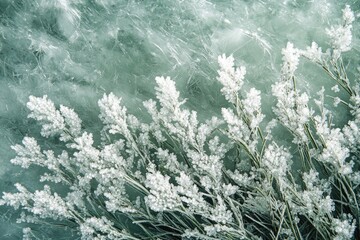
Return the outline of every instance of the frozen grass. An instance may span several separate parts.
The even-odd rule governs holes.
[[[352,239],[360,233],[359,193],[360,176],[359,165],[360,135],[360,86],[358,80],[347,75],[354,70],[344,64],[343,53],[351,50],[353,22],[356,18],[347,4],[343,11],[342,22],[325,29],[332,46],[324,52],[315,42],[302,50],[289,41],[282,51],[282,66],[278,80],[270,88],[276,101],[272,108],[275,116],[271,121],[264,120],[261,103],[261,91],[254,88],[245,89],[246,67],[235,67],[233,56],[222,55],[218,57],[219,70],[217,78],[222,87],[221,92],[227,102],[219,111],[218,117],[214,116],[202,121],[198,121],[197,112],[186,108],[186,101],[181,98],[174,81],[167,77],[156,77],[156,101],[151,99],[143,102],[143,106],[149,115],[147,121],[137,118],[122,104],[122,100],[112,93],[104,95],[98,102],[103,127],[99,132],[100,144],[94,143],[94,135],[82,127],[82,122],[74,110],[62,105],[58,108],[46,95],[42,98],[31,96],[26,106],[30,111],[29,117],[41,123],[41,136],[55,142],[57,146],[53,151],[48,144],[39,144],[34,137],[25,136],[21,144],[11,146],[17,155],[11,162],[26,169],[33,164],[45,169],[40,175],[40,182],[46,182],[42,190],[31,191],[20,183],[16,183],[17,193],[4,193],[0,203],[21,210],[18,223],[59,225],[76,231],[81,239],[307,239]],[[303,90],[297,76],[300,58],[322,69],[329,81],[333,81],[332,93],[326,93],[324,86],[314,95]],[[349,119],[343,124],[334,124],[333,117],[339,107],[348,113]],[[42,233],[27,227],[23,229],[23,239],[40,238]],[[291,137],[291,142],[284,144],[273,132],[274,128],[280,128],[283,133]],[[256,35],[244,32],[257,40],[267,54],[271,55],[271,46]],[[326,98],[328,94],[337,107],[329,110]],[[68,22],[76,20],[65,16]],[[76,17],[76,12],[69,11]]]

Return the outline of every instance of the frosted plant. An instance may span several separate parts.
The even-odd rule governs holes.
[[[282,147],[279,147],[273,144],[269,144],[264,153],[262,161],[263,164],[263,168],[270,172],[270,174],[277,178],[278,178],[280,182],[286,175],[287,171],[289,171],[291,162],[291,155],[287,150]]]
[[[42,136],[47,137],[55,135],[60,133],[60,140],[67,141],[74,137],[78,136],[80,133],[81,125],[81,121],[77,115],[73,110],[68,108],[64,106],[60,106],[60,110],[56,110],[54,103],[52,101],[48,100],[46,95],[41,98],[36,98],[32,96],[29,99],[27,106],[32,113],[27,116],[43,123],[41,132]]]
[[[312,42],[311,46],[306,48],[306,50],[301,52],[304,56],[313,62],[321,64],[323,61],[323,55],[321,47],[320,48],[316,42]]]
[[[352,239],[356,226],[355,228],[355,220],[353,220],[351,216],[345,216],[343,217],[344,219],[342,220],[338,219],[334,219],[332,223],[334,232],[336,232],[336,237],[335,235],[334,240]]]
[[[164,176],[158,171],[153,170],[154,166],[151,166],[149,171],[146,176],[145,186],[150,189],[150,195],[146,197],[145,201],[148,206],[153,210],[159,212],[166,211],[170,211],[174,210],[181,205],[180,197],[177,194],[175,186],[169,182],[169,176]]]
[[[300,52],[298,49],[294,48],[294,46],[292,43],[288,42],[286,48],[282,49],[282,54],[283,56],[282,61],[283,59],[282,74],[282,78],[286,79],[290,79],[294,77],[296,69],[297,69],[299,62]]]
[[[294,74],[299,62],[300,52],[298,49],[294,48],[292,43],[288,43],[286,48],[282,50],[283,58],[282,75],[280,80],[272,86],[272,93],[278,99],[274,111],[280,121],[294,136],[294,143],[298,144],[307,142],[308,140],[307,134],[308,122],[314,111],[308,106],[309,98],[306,93],[301,93],[296,87]]]
[[[182,99],[174,81],[168,77],[156,77],[155,100],[148,100],[142,103],[152,119],[145,123],[131,114],[119,98],[112,93],[104,95],[98,102],[100,112],[99,117],[104,126],[99,134],[91,133],[82,128],[80,119],[73,109],[61,105],[57,107],[47,96],[39,97],[30,96],[27,106],[30,111],[29,117],[42,124],[41,135],[51,141],[57,137],[61,142],[62,151],[55,151],[30,136],[24,137],[22,143],[12,146],[17,156],[10,161],[24,169],[34,165],[44,168],[39,180],[44,183],[43,189],[32,191],[19,183],[14,184],[18,192],[3,194],[0,203],[20,210],[19,223],[64,225],[76,230],[80,239],[335,239],[353,239],[360,231],[360,213],[359,209],[360,191],[359,151],[360,107],[359,88],[347,75],[341,56],[342,52],[351,50],[351,31],[354,15],[347,5],[343,11],[343,25],[330,27],[327,31],[331,38],[331,49],[325,52],[314,42],[304,50],[298,49],[290,42],[282,51],[283,59],[279,80],[271,87],[276,103],[273,109],[277,119],[268,120],[262,112],[260,91],[254,88],[242,89],[245,81],[245,67],[235,67],[235,59],[231,56],[222,55],[218,57],[219,68],[217,80],[222,86],[221,92],[228,103],[218,111],[218,117],[214,116],[202,122],[197,118],[197,111],[186,109],[186,101]],[[336,84],[332,90],[335,95],[344,90],[350,98],[332,97],[340,100],[338,108],[345,107],[351,117],[346,125],[333,122],[333,114],[326,108],[325,87],[320,90],[317,98],[301,91],[296,84],[299,79],[295,76],[302,56],[322,68]],[[283,127],[292,135],[294,141],[283,146],[271,129]],[[37,239],[37,233],[26,226],[23,230],[23,239]],[[68,1],[59,2],[59,8],[73,8]],[[317,109],[312,109],[313,98]]]
[[[330,36],[333,49],[334,53],[333,52],[335,61],[336,60],[340,57],[340,53],[343,52],[348,51],[351,49],[352,33],[351,34],[352,23],[355,19],[354,14],[351,10],[349,6],[350,5],[346,5],[345,9],[343,9],[343,24],[341,25],[333,26],[329,29],[326,29],[327,34]]]
[[[218,80],[223,86],[224,87],[220,90],[228,101],[235,104],[237,100],[236,97],[244,82],[244,77],[246,73],[246,68],[242,66],[242,67],[235,68],[234,65],[234,60],[233,56],[225,57],[227,56],[223,55],[218,57],[218,62],[220,66],[220,70],[218,72],[219,75]]]

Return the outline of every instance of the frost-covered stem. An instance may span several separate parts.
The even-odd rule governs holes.
[[[328,230],[327,228],[322,226],[318,226],[317,224],[313,224],[313,220],[306,215],[304,215],[308,222],[312,224],[312,227],[313,225],[316,230],[318,234],[319,233],[323,239],[331,239],[332,235]],[[332,225],[328,222],[321,222],[327,225],[328,226]]]
[[[353,96],[355,93],[352,89],[350,85],[346,74],[344,69],[345,77],[346,80],[343,80],[343,78],[341,74],[338,70],[337,64],[336,63],[332,63],[333,67],[334,67],[336,76],[334,74],[328,67],[328,66],[324,64],[320,64],[320,65],[324,71],[344,89],[350,96]],[[341,61],[342,63],[342,60]]]
[[[284,206],[282,211],[280,215],[281,219],[279,225],[279,227],[277,233],[275,237],[275,240],[277,240],[279,237],[282,227],[284,219],[284,215],[286,210],[286,206]]]
[[[304,144],[300,146],[299,145],[300,158],[301,156],[303,167],[304,165],[304,170],[315,169],[315,167],[312,161],[312,157],[310,155],[310,150],[308,144]]]
[[[236,95],[236,106],[235,106],[237,113],[238,117],[242,118],[246,124],[249,129],[251,129],[251,124],[250,117],[243,108],[242,103],[239,97],[238,92]],[[260,126],[257,126],[255,130],[256,131],[252,131],[250,136],[251,140],[255,140],[254,138],[254,134],[258,133],[262,141],[262,145],[264,148],[266,140],[264,138]],[[251,156],[252,158],[255,162],[259,162],[259,157],[261,157],[261,153],[260,156],[256,150],[255,152],[251,152]],[[243,147],[245,147],[247,152],[249,151],[249,147],[247,145]],[[258,159],[256,160],[255,161],[255,156]]]
[[[341,175],[340,174],[340,179],[339,179],[347,195],[347,196],[349,203],[351,203],[351,197],[354,202],[354,204],[350,204],[350,207],[351,211],[354,212],[355,217],[357,220],[358,229],[360,230],[360,213],[359,206],[355,192],[353,191],[353,187],[351,186],[351,182],[348,178],[347,176]],[[348,192],[349,190],[350,192],[350,193]]]
[[[311,143],[315,149],[319,149],[319,148],[314,137],[311,132],[309,128],[309,125],[307,124],[304,125],[304,129],[306,132],[306,134],[309,138],[311,142]],[[308,147],[307,148],[308,150]]]
[[[236,220],[237,220],[238,225],[239,229],[243,229],[244,227],[242,216],[240,212],[235,206],[233,202],[233,201],[236,201],[232,199],[233,198],[227,197],[227,199],[226,199],[230,206],[230,208],[231,208]]]
[[[128,175],[126,174],[124,177],[127,182],[136,189],[143,193],[143,194],[148,195],[151,193],[140,183]]]
[[[296,239],[302,240],[300,239],[302,239],[300,231],[296,223],[294,223],[293,219],[294,219],[293,215],[290,210],[289,205],[287,201],[285,201],[286,206],[286,210],[290,224],[289,224],[294,235],[295,235]]]

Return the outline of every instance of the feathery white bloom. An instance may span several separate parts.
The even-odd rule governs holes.
[[[181,201],[176,191],[176,187],[169,182],[170,178],[171,177],[162,175],[159,171],[154,170],[154,167],[150,167],[149,171],[146,176],[145,186],[150,189],[150,195],[145,197],[145,202],[149,207],[151,209],[157,212],[168,211],[174,210],[181,205]]]
[[[22,229],[23,235],[23,240],[31,240],[33,236],[31,228],[27,227],[28,228],[24,228]]]
[[[350,152],[348,148],[344,144],[344,135],[339,128],[330,128],[326,115],[320,116],[314,116],[315,123],[315,127],[317,132],[321,137],[324,143],[324,147],[319,157],[319,161],[326,162],[324,163],[329,163],[335,167],[335,168],[340,174],[347,175],[352,173],[352,169],[353,163],[351,162],[345,162],[349,156]]]
[[[216,155],[215,154],[221,157],[224,157],[226,152],[227,152],[231,145],[231,143],[228,143],[228,145],[224,145],[226,144],[220,142],[220,140],[218,136],[214,136],[213,138],[208,141],[208,147],[212,155]]]
[[[246,239],[247,237],[245,233],[245,229],[235,229],[226,225],[219,224],[216,224],[212,225],[208,225],[204,226],[204,230],[205,230],[207,236],[220,238],[221,239],[225,237],[223,236],[228,236],[232,234],[235,234],[236,238],[239,239]],[[204,237],[203,240],[208,239],[208,237]],[[224,235],[219,235],[222,233],[224,233]]]
[[[105,217],[101,217],[90,217],[85,219],[85,221],[80,224],[80,228],[79,228],[81,235],[81,240],[89,240],[96,239],[100,240],[105,239],[129,239],[128,237],[128,233],[125,231],[118,231],[113,227],[114,223],[109,220]]]
[[[161,107],[159,111],[157,111],[155,104],[151,101],[146,102],[145,104],[157,125],[158,126],[162,125],[173,137],[181,142],[182,147],[195,170],[202,175],[209,175],[215,182],[219,183],[222,175],[221,171],[222,167],[222,162],[221,158],[218,154],[212,155],[208,155],[204,149],[206,141],[214,129],[223,122],[216,118],[206,121],[205,124],[199,124],[197,118],[197,112],[193,111],[183,110],[179,107],[185,102],[178,102],[179,94],[175,87],[175,83],[169,78],[157,77],[156,80],[158,85],[156,95],[160,103]]]
[[[336,235],[334,238],[334,240],[348,240],[353,239],[353,235],[356,228],[356,220],[351,217],[353,216],[349,215],[344,215],[342,220],[340,219],[334,218],[332,222],[332,228]]]
[[[64,119],[64,120],[68,127],[68,130],[69,134],[62,134],[60,140],[64,141],[68,141],[75,137],[79,136],[81,132],[81,125],[82,121],[74,111],[74,110],[69,108],[62,105],[60,105],[60,112]]]
[[[263,168],[267,171],[269,171],[271,175],[280,179],[284,178],[287,172],[290,168],[292,155],[290,154],[286,148],[282,147],[278,147],[278,146],[274,144],[270,144],[266,149],[264,153],[263,160],[262,158]]]
[[[61,114],[55,107],[54,103],[50,100],[47,99],[47,95],[44,95],[41,99],[30,95],[27,105],[28,109],[32,112],[27,117],[32,118],[42,123],[41,136],[47,137],[62,133],[65,128],[65,121]]]
[[[3,193],[2,199],[0,201],[0,205],[5,205],[13,207],[15,209],[19,209],[19,207],[30,207],[30,205],[28,202],[33,198],[33,194],[28,191],[25,187],[18,183],[16,183],[15,186],[17,188],[18,192],[16,193]]]
[[[299,206],[295,206],[294,210],[300,214],[307,214],[307,216],[312,218],[315,221],[319,221],[322,217],[332,213],[335,209],[335,205],[329,194],[330,194],[330,188],[328,182],[322,183],[319,178],[319,173],[312,169],[308,173],[304,173],[302,177],[303,177],[303,181],[306,187],[306,189],[299,194],[302,204]]]
[[[33,195],[32,199],[33,203],[33,207],[31,208],[31,212],[41,218],[51,218],[55,219],[69,218],[70,214],[66,205],[66,203],[57,193],[51,194],[49,186],[45,185],[43,190],[42,191],[36,190]]]
[[[168,111],[173,112],[171,111],[175,111],[186,101],[179,102],[179,98],[180,94],[176,89],[175,84],[176,83],[169,78],[171,77],[165,77],[167,78],[161,77],[156,77],[155,79],[158,86],[155,88],[156,92],[156,96],[159,101],[161,106]]]
[[[187,204],[190,211],[204,216],[208,216],[209,208],[208,203],[205,201],[198,188],[187,174],[183,172],[180,172],[180,176],[176,177],[176,182],[179,184],[176,187],[177,192],[181,195],[181,201]]]
[[[235,181],[238,186],[248,186],[255,185],[254,181],[255,177],[255,175],[253,171],[250,172],[250,174],[246,173],[241,173],[237,170],[233,171],[235,172],[228,171],[227,174]]]
[[[336,93],[338,93],[340,90],[338,85],[337,84],[335,85],[330,89]]]
[[[48,100],[46,95],[41,98],[30,96],[27,106],[31,112],[27,117],[32,118],[38,121],[42,124],[41,135],[47,137],[56,135],[60,135],[60,140],[66,142],[77,136],[81,133],[81,121],[77,114],[71,109],[62,105],[60,107],[60,111],[56,109],[54,103],[50,100]]]
[[[293,143],[298,143],[307,142],[306,132],[304,128],[305,125],[309,120],[313,114],[313,110],[308,107],[308,103],[309,99],[308,95],[305,93],[300,94],[298,91],[293,89],[292,81],[279,81],[272,86],[272,93],[277,99],[276,106],[272,109],[277,116],[280,122],[292,132],[294,136]]]
[[[283,57],[282,76],[281,80],[276,83],[272,86],[272,93],[277,99],[276,106],[272,109],[277,116],[280,122],[292,132],[294,136],[293,142],[298,144],[308,141],[306,134],[305,126],[314,112],[308,106],[309,96],[305,93],[300,93],[295,87],[293,81],[295,71],[299,61],[300,51],[294,48],[292,43],[288,43],[286,49],[282,50]]]
[[[229,134],[236,140],[236,139],[240,140],[249,141],[250,139],[251,131],[243,120],[243,119],[236,116],[232,109],[228,108],[222,108],[221,110],[223,118],[228,125],[229,130]]]
[[[260,97],[261,92],[260,91],[255,89],[256,88],[252,88],[246,93],[246,97],[242,102],[244,109],[249,118],[250,122],[250,129],[252,130],[260,126],[260,124],[264,118],[264,116],[261,112],[261,95]]]
[[[321,49],[316,42],[312,42],[311,46],[310,47],[308,46],[305,51],[301,51],[301,54],[307,58],[311,61],[315,63],[322,63],[323,60],[322,59],[323,54]]]
[[[97,161],[98,162],[100,151],[92,146],[93,144],[93,138],[91,133],[84,132],[81,136],[75,139],[74,138],[74,143],[69,146],[74,149],[79,150],[73,154],[75,156],[77,161],[86,165],[90,166],[90,165],[92,161],[95,165]],[[95,168],[95,166],[92,167]]]
[[[358,124],[360,124],[360,92],[357,93],[350,97],[351,105],[350,104],[351,109],[351,113],[354,117],[355,118],[354,121]]]
[[[16,153],[17,154],[15,158],[11,160],[11,164],[12,163],[16,165],[20,165],[23,168],[28,168],[32,163],[38,164],[42,163],[44,160],[44,156],[41,152],[40,146],[38,145],[36,140],[34,138],[28,137],[24,137],[23,141],[22,142],[24,146],[19,145],[17,144],[11,147]]]
[[[232,222],[233,220],[233,216],[231,211],[227,209],[226,205],[223,199],[223,198],[218,195],[217,198],[217,202],[215,206],[215,208],[211,209],[211,215],[208,217],[213,221],[223,224],[228,224]]]
[[[71,210],[72,209],[75,207],[76,207],[83,210],[84,209],[86,209],[86,206],[84,201],[85,193],[85,192],[78,189],[77,188],[76,186],[71,186],[71,192],[68,193],[64,199]]]
[[[337,107],[338,105],[341,101],[342,100],[338,97],[335,97],[334,100],[334,104],[333,102],[334,107]]]
[[[342,129],[342,131],[344,135],[344,145],[348,147],[350,151],[355,153],[355,152],[360,150],[360,128],[359,123],[358,123],[355,121],[349,121],[347,125]]]
[[[223,55],[222,55],[218,57],[218,61],[220,68],[218,72],[219,75],[217,79],[224,86],[221,90],[222,93],[228,101],[235,104],[236,102],[236,97],[244,82],[244,77],[246,73],[246,68],[242,66],[237,68],[235,68],[234,63],[234,59],[232,55],[228,57],[226,57],[224,53]]]
[[[209,176],[211,180],[211,183],[212,187],[219,187],[218,184],[220,183],[222,176],[222,169],[223,165],[222,161],[221,156],[215,155],[208,155],[204,153],[200,153],[196,151],[190,150],[187,153],[187,155],[191,161],[197,171],[203,175]]]
[[[121,99],[116,97],[112,92],[108,95],[104,94],[103,98],[97,102],[100,109],[100,113],[99,117],[106,126],[106,130],[108,130],[112,134],[122,134],[125,138],[129,138],[131,134],[128,128],[126,111],[128,110],[125,107],[121,106]]]
[[[345,25],[350,24],[355,20],[355,18],[354,14],[351,9],[349,5],[346,5],[344,9],[342,10],[343,14],[343,18]]]
[[[222,187],[223,191],[223,195],[226,197],[228,197],[236,193],[239,188],[237,188],[239,187],[231,184],[223,184]]]
[[[326,29],[326,33],[328,34],[331,39],[331,43],[334,51],[334,59],[337,59],[340,55],[341,52],[345,52],[351,49],[352,35],[351,29],[352,27],[352,23],[355,19],[354,15],[349,6],[350,5],[346,5],[345,9],[343,11],[343,18],[344,24],[341,25],[331,26],[330,29]]]
[[[158,148],[157,153],[157,157],[160,161],[160,163],[164,165],[165,168],[171,172],[176,173],[178,173],[180,170],[180,164],[177,159],[176,155],[173,153],[168,153],[170,152],[166,149]]]
[[[294,46],[292,43],[288,42],[286,48],[284,49],[282,49],[282,54],[283,56],[282,61],[283,59],[282,73],[284,78],[287,79],[288,79],[294,76],[294,74],[298,66],[299,62],[300,52],[298,49],[294,48]]]

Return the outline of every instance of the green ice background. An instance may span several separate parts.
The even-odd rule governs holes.
[[[97,100],[105,93],[113,92],[122,98],[129,111],[142,119],[148,119],[141,102],[154,97],[155,76],[169,76],[174,80],[183,98],[188,98],[186,106],[199,112],[200,119],[220,114],[220,108],[226,104],[219,91],[221,86],[216,82],[217,70],[217,56],[223,53],[233,54],[238,65],[247,66],[245,89],[255,87],[262,91],[262,100],[267,119],[273,117],[271,110],[275,100],[271,97],[271,84],[278,80],[281,63],[281,50],[289,40],[297,47],[304,48],[314,40],[325,50],[330,46],[324,28],[341,22],[341,11],[347,3],[358,16],[360,12],[360,0],[343,1],[335,0],[270,0],[266,1],[244,0],[128,0],[0,0],[0,192],[14,192],[14,183],[20,182],[33,191],[41,186],[37,179],[41,169],[31,168],[24,170],[12,165],[9,160],[15,156],[10,146],[21,141],[25,135],[39,137],[39,127],[33,120],[27,119],[28,112],[25,105],[30,95],[41,96],[47,94],[55,103],[73,107],[83,120],[84,129],[95,133],[102,127],[98,117]],[[303,90],[313,95],[324,85],[328,89],[334,85],[319,68],[301,60],[298,72],[298,83]],[[17,212],[1,206],[0,211],[0,239],[21,239],[21,226],[15,223]],[[360,21],[356,20],[353,25],[353,51],[344,54],[345,62],[351,79],[359,78],[357,70],[360,60]],[[49,239],[75,239],[71,232],[57,227],[42,226],[35,228]],[[57,142],[53,139],[40,141],[43,147],[57,147]],[[347,115],[337,108],[336,118],[338,123],[346,121]],[[285,136],[284,141],[292,141]],[[329,102],[329,108],[334,109]]]

